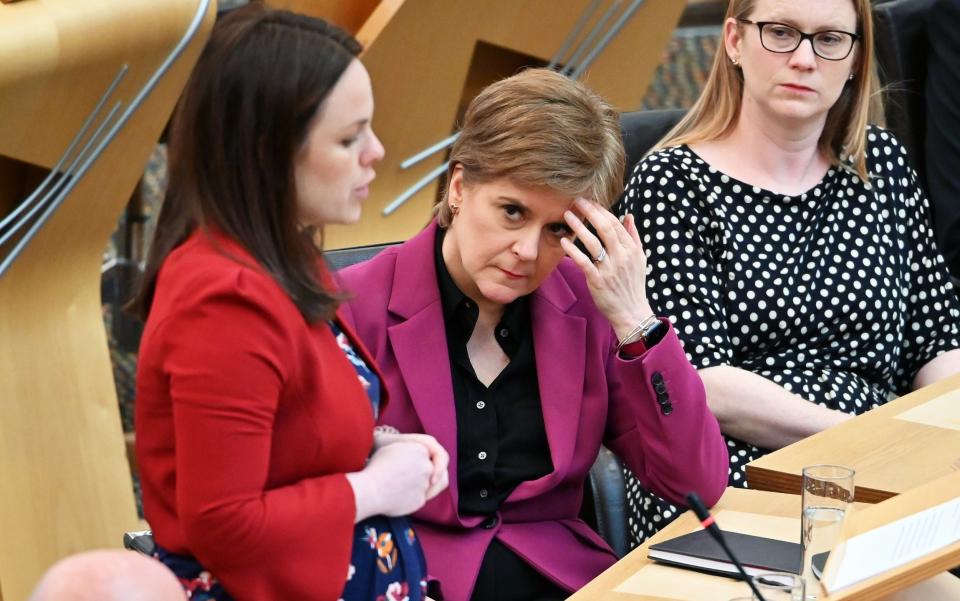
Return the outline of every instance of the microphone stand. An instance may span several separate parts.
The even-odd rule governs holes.
[[[744,568],[728,546],[719,527],[710,513],[696,492],[691,492],[686,495],[686,499],[690,507],[701,521],[701,524],[720,545],[725,553],[739,571],[742,577],[749,585],[755,597],[758,601],[766,601],[753,580],[746,572]]]

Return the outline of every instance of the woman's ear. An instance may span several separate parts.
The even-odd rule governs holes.
[[[727,18],[724,24],[723,40],[726,53],[731,62],[736,66],[740,63],[742,52],[742,40],[740,23],[735,18]]]
[[[447,201],[453,214],[456,214],[463,200],[463,189],[464,185],[463,178],[463,166],[458,164],[453,169],[450,175],[449,179],[447,195]]]
[[[859,51],[859,45],[855,43],[852,52],[852,65],[851,72],[848,78],[851,81],[855,79],[860,72],[861,68],[862,55]]]

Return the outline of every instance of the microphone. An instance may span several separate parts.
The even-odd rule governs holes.
[[[703,527],[720,545],[726,554],[738,570],[743,578],[749,585],[756,599],[760,601],[766,601],[754,582],[752,578],[748,575],[740,562],[728,546],[724,538],[721,530],[696,492],[691,492],[686,495],[687,503],[700,520]]]

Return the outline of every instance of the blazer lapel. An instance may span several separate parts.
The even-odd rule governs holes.
[[[535,496],[552,487],[569,473],[577,440],[584,382],[586,335],[586,318],[566,313],[578,300],[556,269],[532,296],[531,312],[537,374],[544,422],[554,470],[543,478],[522,483],[509,497],[517,500]]]
[[[413,408],[426,433],[432,435],[448,452],[450,457],[449,478],[453,513],[457,508],[457,422],[445,329],[434,260],[434,245],[437,227],[433,223],[399,249],[392,291],[388,309],[400,320],[387,328],[390,344]]]

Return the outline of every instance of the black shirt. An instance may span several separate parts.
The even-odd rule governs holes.
[[[501,504],[520,483],[542,477],[553,470],[540,401],[530,316],[529,297],[521,297],[509,304],[496,328],[496,341],[511,361],[487,388],[479,380],[468,357],[467,346],[479,316],[478,306],[458,288],[449,273],[442,258],[442,242],[445,231],[440,229],[436,239],[435,260],[445,325],[457,420],[457,473],[459,492],[458,512],[462,515],[488,515],[481,527],[494,528],[499,518],[496,514]],[[569,595],[533,568],[494,537],[484,556],[470,601],[560,601]]]
[[[444,264],[441,251],[443,234],[441,229],[437,237],[435,258],[447,340],[457,417],[457,470],[459,493],[459,511],[461,515],[492,515],[521,482],[537,479],[550,473],[553,469],[540,401],[530,316],[529,297],[521,297],[509,304],[496,328],[496,340],[510,361],[488,388],[478,379],[468,356],[467,345],[478,319],[479,311],[476,303],[459,290]]]

